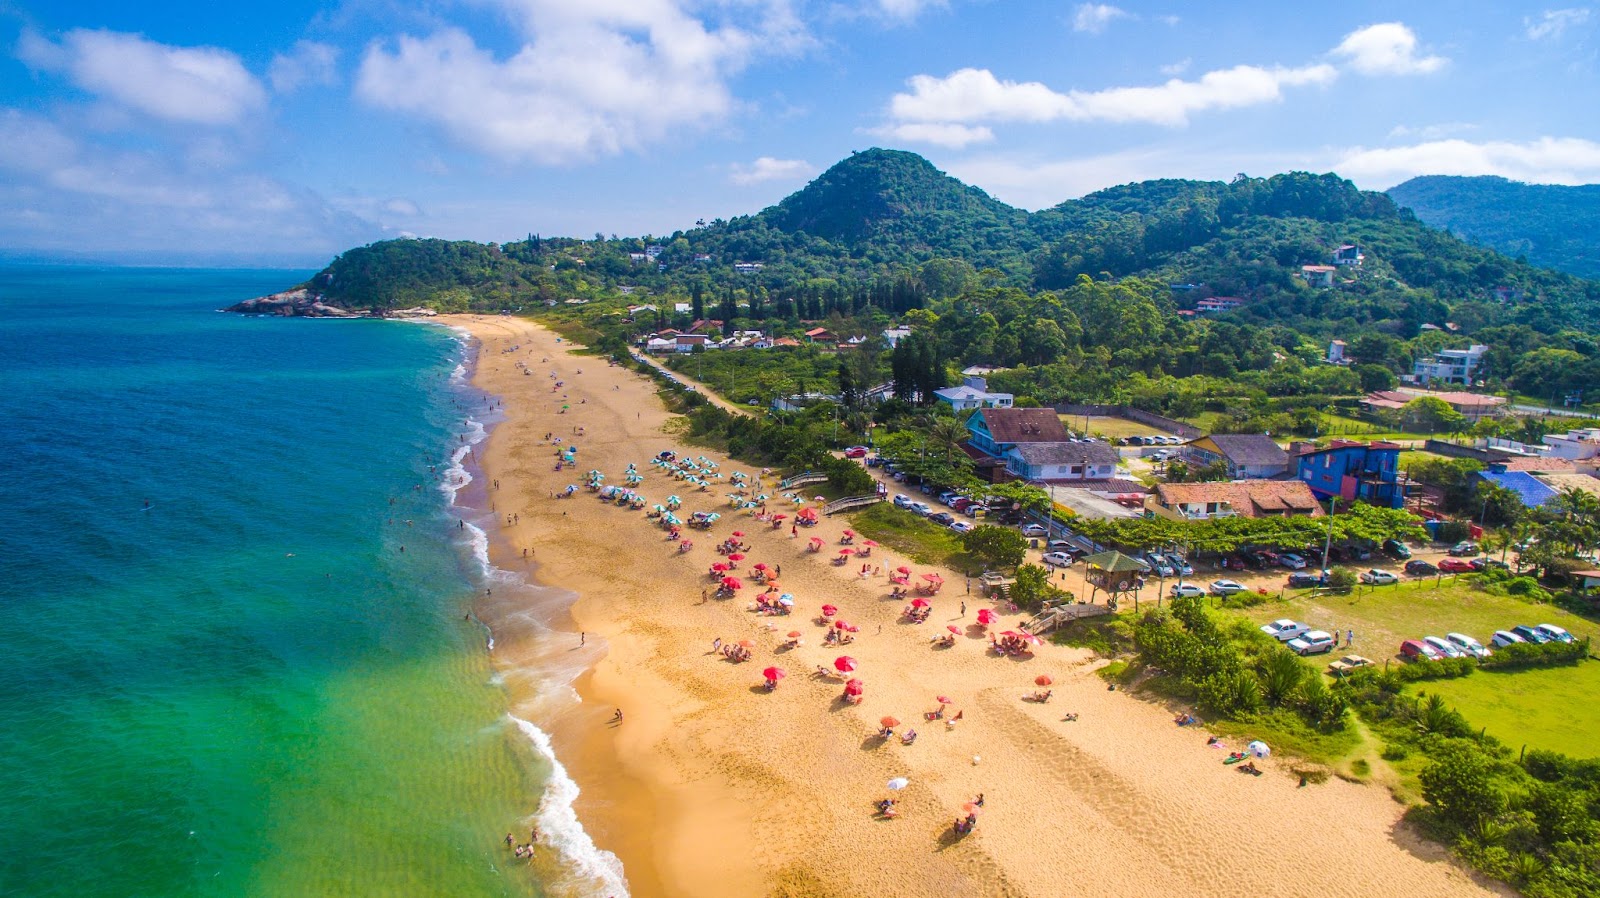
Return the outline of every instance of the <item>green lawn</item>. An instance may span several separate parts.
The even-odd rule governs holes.
[[[1522,747],[1550,749],[1580,758],[1600,756],[1600,686],[1600,663],[1590,659],[1574,667],[1559,667],[1513,672],[1478,671],[1465,678],[1419,683],[1417,689],[1440,694],[1475,726],[1481,727],[1515,750]]]
[[[1142,423],[1116,417],[1092,416],[1087,419],[1090,434],[1097,434],[1113,441],[1126,437],[1135,436],[1167,435],[1171,433]],[[1078,415],[1071,416],[1061,415],[1060,420],[1069,431],[1078,432],[1083,430],[1085,420],[1084,416]]]
[[[1380,439],[1385,440],[1420,440],[1427,439],[1429,435],[1425,434],[1394,431],[1373,423],[1328,412],[1322,412],[1323,437],[1341,437],[1368,440]]]
[[[932,523],[912,512],[894,507],[890,502],[882,502],[857,511],[844,512],[854,529],[864,536],[906,555],[920,564],[940,565],[966,571],[975,563],[965,554],[958,533]]]

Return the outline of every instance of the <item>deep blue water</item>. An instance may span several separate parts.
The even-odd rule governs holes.
[[[504,694],[493,684],[480,627],[463,618],[477,585],[439,477],[463,431],[470,401],[452,380],[463,346],[444,329],[388,322],[246,318],[214,310],[301,281],[309,272],[0,267],[0,767],[0,893],[7,896],[362,895],[511,895],[536,889],[526,870],[509,871],[501,835],[532,811],[542,785],[536,760],[506,722]]]

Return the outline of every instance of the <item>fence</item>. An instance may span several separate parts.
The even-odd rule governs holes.
[[[1082,416],[1119,417],[1149,426],[1189,439],[1195,439],[1204,435],[1203,431],[1183,422],[1151,412],[1124,405],[1094,404],[1070,404],[1054,406],[1054,410],[1059,414],[1071,417]]]
[[[837,512],[843,511],[878,503],[883,501],[887,498],[885,493],[874,493],[869,495],[860,495],[838,499],[826,504],[823,509],[824,515],[831,515]]]
[[[828,480],[828,475],[824,473],[807,471],[790,477],[781,481],[779,485],[781,489],[787,490],[799,486]]]

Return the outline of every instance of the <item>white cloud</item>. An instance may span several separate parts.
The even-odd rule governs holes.
[[[1569,27],[1582,25],[1588,21],[1591,11],[1586,8],[1566,8],[1562,9],[1544,11],[1539,18],[1525,17],[1524,21],[1526,37],[1531,40],[1541,40],[1547,38],[1558,38]]]
[[[1057,120],[1149,123],[1170,126],[1184,125],[1191,114],[1208,110],[1234,108],[1281,100],[1286,87],[1329,83],[1338,76],[1334,67],[1325,64],[1297,68],[1242,66],[1209,72],[1192,81],[1174,79],[1155,87],[1122,87],[1090,92],[1080,91],[1058,92],[1041,83],[1001,81],[986,69],[961,69],[942,79],[922,74],[909,79],[910,92],[895,94],[890,103],[890,115],[900,123],[964,123],[988,121],[1048,122]]]
[[[212,47],[177,47],[154,42],[137,35],[102,30],[75,29],[66,33],[58,44],[31,31],[22,33],[17,56],[34,70],[63,74],[79,88],[138,111],[172,122],[209,125],[234,125],[265,104],[266,92],[233,52]]]
[[[274,91],[278,93],[289,93],[305,86],[330,86],[337,82],[336,65],[339,53],[338,48],[324,43],[302,40],[296,43],[289,53],[275,54],[270,64],[268,77]]]
[[[1115,19],[1129,17],[1129,13],[1117,7],[1106,4],[1083,3],[1076,7],[1073,19],[1073,27],[1075,31],[1096,34],[1102,33]]]
[[[1171,77],[1177,76],[1188,70],[1192,62],[1192,58],[1185,58],[1176,62],[1161,66],[1159,70],[1161,74]]]
[[[1463,132],[1477,130],[1478,125],[1464,122],[1448,122],[1415,127],[1402,124],[1394,126],[1386,136],[1391,140],[1412,138],[1424,141],[1432,141]]]
[[[946,5],[944,0],[876,0],[876,10],[882,17],[900,21],[909,21],[918,17],[924,10],[934,7],[942,7]]]
[[[969,126],[956,123],[940,123],[910,122],[888,125],[868,130],[871,134],[898,141],[929,144],[955,149],[960,149],[972,144],[990,142],[995,138],[992,130],[984,126]]]
[[[1368,26],[1348,34],[1332,52],[1337,56],[1344,57],[1355,70],[1370,75],[1393,74],[1422,74],[1437,71],[1449,61],[1444,56],[1417,56],[1417,38],[1410,28],[1399,21]]]
[[[1382,189],[1417,175],[1497,175],[1511,179],[1538,183],[1581,184],[1600,181],[1600,144],[1586,139],[1542,137],[1536,140],[1520,143],[1501,141],[1470,142],[1458,139],[1434,141],[1403,147],[1366,149],[1358,147],[1347,151],[1333,167],[1341,174],[1364,185]]]
[[[403,36],[369,46],[358,71],[355,94],[370,105],[406,113],[439,126],[462,144],[504,158],[559,163],[612,155],[722,120],[736,107],[727,81],[756,55],[790,52],[806,45],[809,39],[784,0],[715,7],[729,13],[753,13],[758,20],[749,27],[729,21],[713,25],[688,13],[681,0],[591,0],[580,4],[556,0],[500,0],[524,33],[525,41],[509,58],[499,58],[459,28],[444,28],[426,37]]]
[[[735,164],[730,169],[730,182],[739,185],[748,185],[777,180],[799,180],[809,177],[817,171],[816,167],[805,161],[796,159],[786,160],[763,155],[750,164]]]

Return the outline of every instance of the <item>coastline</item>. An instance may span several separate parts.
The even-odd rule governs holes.
[[[958,578],[927,625],[905,624],[884,580],[825,563],[796,540],[730,510],[719,491],[686,495],[685,509],[724,512],[724,521],[682,557],[640,513],[599,502],[586,490],[565,501],[550,494],[582,476],[553,470],[555,449],[544,433],[576,437],[579,466],[618,475],[630,461],[648,475],[640,489],[655,502],[677,487],[645,463],[661,449],[686,449],[663,430],[669,419],[646,379],[602,359],[569,355],[569,345],[526,318],[442,315],[436,322],[465,328],[479,340],[472,385],[501,399],[505,416],[478,454],[499,532],[488,543],[493,564],[572,591],[571,620],[588,637],[517,629],[522,612],[508,599],[480,600],[480,616],[495,633],[494,665],[503,675],[514,715],[540,721],[581,789],[574,808],[599,847],[617,854],[633,896],[729,894],[935,896],[952,894],[1056,895],[1066,881],[1085,894],[1228,895],[1274,881],[1285,894],[1322,894],[1327,885],[1305,870],[1324,870],[1357,894],[1408,881],[1429,893],[1490,894],[1436,847],[1410,836],[1399,822],[1401,808],[1379,787],[1337,781],[1301,790],[1281,768],[1259,779],[1235,776],[1204,743],[1204,734],[1172,726],[1168,710],[1105,689],[1087,652],[1048,645],[1029,660],[990,657],[970,615],[957,616]],[[736,528],[747,532],[751,559],[780,564],[799,605],[792,617],[766,618],[746,612],[747,599],[700,602],[714,543]],[[868,698],[859,708],[841,703],[837,681],[807,675],[839,653],[823,649],[813,616],[823,601],[836,603],[862,630],[849,652],[860,663]],[[556,653],[589,669],[572,683],[580,703],[543,717],[525,678]],[[914,746],[874,738],[878,718],[889,713],[925,731]],[[708,651],[712,637],[754,642],[755,662],[737,666]],[[899,820],[872,816],[888,778],[907,776]],[[980,792],[988,797],[978,829],[954,838],[949,822]],[[966,713],[957,728],[923,723],[939,692]],[[1055,699],[1047,706],[1019,701],[1039,673],[1055,677]],[[786,652],[768,624],[803,632],[806,645]],[[949,624],[962,633],[953,649],[933,650],[928,638]],[[790,673],[774,694],[758,685],[768,663]],[[825,520],[813,533],[833,543],[844,524]],[[625,708],[626,723],[609,725],[612,709]],[[880,549],[874,563],[903,563]]]

